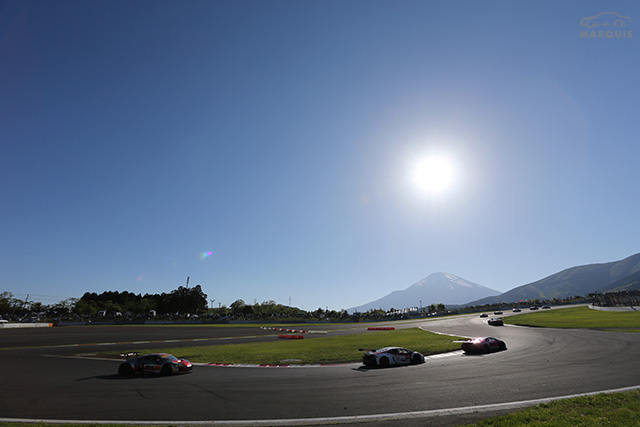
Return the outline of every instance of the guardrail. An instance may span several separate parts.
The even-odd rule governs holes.
[[[0,329],[24,328],[36,328],[47,327],[51,327],[54,325],[51,323],[0,323]]]
[[[613,307],[605,306],[601,306],[591,305],[590,303],[589,308],[591,309],[603,311],[640,311],[640,306],[617,306]]]

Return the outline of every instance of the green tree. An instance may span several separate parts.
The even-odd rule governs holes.
[[[9,315],[13,310],[15,302],[14,298],[12,293],[8,292],[2,292],[0,295],[0,314]]]
[[[75,312],[81,315],[91,315],[98,311],[97,303],[93,300],[84,299],[83,296],[76,304],[75,308]]]
[[[246,304],[245,304],[244,300],[240,299],[239,299],[235,301],[230,305],[231,312],[234,314],[238,314],[242,312]]]
[[[51,307],[54,312],[59,316],[67,315],[75,309],[75,305],[77,304],[78,300],[77,298],[69,298],[65,300],[55,304]]]

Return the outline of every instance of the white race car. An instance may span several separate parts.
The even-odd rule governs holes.
[[[363,354],[363,364],[369,367],[381,367],[383,368],[396,365],[420,364],[425,362],[425,358],[421,353],[398,347],[387,347],[376,350],[370,350],[360,349],[360,351],[368,351]]]

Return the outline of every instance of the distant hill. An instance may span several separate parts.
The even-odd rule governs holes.
[[[472,301],[464,305],[481,305],[501,302],[517,302],[521,300],[550,299],[556,298],[561,299],[578,295],[585,296],[590,293],[610,291],[614,289],[621,290],[640,289],[640,252],[622,260],[600,264],[592,264],[574,267],[567,269],[532,283],[517,287],[500,295]]]
[[[446,305],[460,305],[470,300],[499,294],[498,291],[479,285],[449,273],[434,273],[404,290],[392,292],[384,297],[366,304],[348,309],[348,312],[358,311],[363,312],[373,309],[381,308],[385,310],[412,307],[418,307],[421,300],[423,307],[433,304],[442,303]]]
[[[611,284],[605,289],[602,290],[602,292],[616,292],[621,291],[640,290],[640,271],[637,272],[626,277]]]

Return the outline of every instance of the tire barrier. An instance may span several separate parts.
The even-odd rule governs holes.
[[[368,330],[387,330],[395,330],[395,327],[369,327]]]

